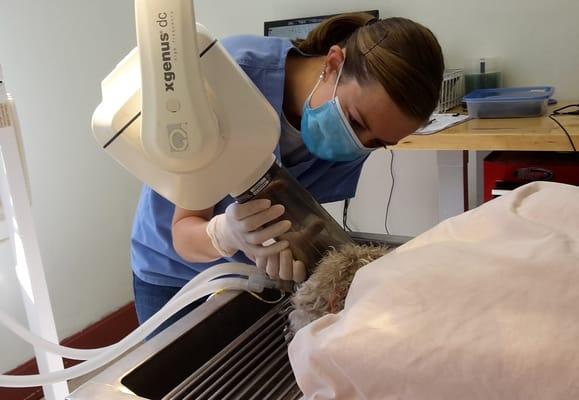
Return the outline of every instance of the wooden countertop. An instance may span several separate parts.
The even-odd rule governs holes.
[[[533,118],[491,119],[474,119],[431,135],[410,135],[391,148],[397,150],[479,150],[483,151],[500,150],[543,151],[574,151],[567,137],[560,127],[547,116]],[[567,116],[555,116],[561,124],[567,129],[577,149],[579,150],[579,116],[575,115]],[[561,103],[548,109],[550,114],[553,109],[561,107]]]

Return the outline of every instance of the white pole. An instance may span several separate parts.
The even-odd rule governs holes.
[[[23,152],[19,135],[20,131],[14,103],[6,93],[2,80],[2,73],[0,68],[0,194],[5,217],[15,258],[15,268],[21,290],[30,329],[35,333],[50,341],[58,342],[56,330],[33,220],[25,170]],[[62,358],[35,347],[36,358],[40,374],[64,369]],[[62,382],[43,386],[44,395],[47,400],[63,400],[68,394],[68,387],[66,382]]]

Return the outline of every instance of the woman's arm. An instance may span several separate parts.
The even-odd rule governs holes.
[[[197,211],[186,210],[176,206],[172,223],[173,246],[175,250],[181,257],[190,262],[204,262],[216,260],[224,256],[231,256],[240,249],[251,259],[278,254],[290,245],[287,241],[283,240],[265,246],[261,245],[287,232],[291,226],[291,222],[287,220],[280,221],[267,225],[283,215],[285,210],[282,205],[271,205],[271,201],[264,199],[256,199],[243,204],[233,203],[228,206],[224,214],[213,216],[214,208]]]
[[[211,240],[206,231],[208,222],[213,215],[213,207],[204,210],[196,211],[187,210],[176,206],[172,222],[172,238],[175,251],[185,260],[191,262],[208,262],[218,259],[222,257],[212,244]]]

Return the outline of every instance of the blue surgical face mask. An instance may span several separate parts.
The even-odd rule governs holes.
[[[365,147],[360,141],[343,112],[338,99],[336,96],[336,91],[343,67],[343,64],[340,68],[333,92],[332,99],[316,108],[310,108],[310,100],[313,94],[320,84],[321,78],[317,83],[305,102],[301,122],[301,133],[304,143],[309,151],[316,156],[321,159],[332,161],[351,161],[363,157],[374,149]]]

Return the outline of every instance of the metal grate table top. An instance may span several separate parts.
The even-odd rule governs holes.
[[[291,311],[290,299],[285,299],[267,313],[241,335],[164,397],[163,400],[226,400],[230,399],[249,400],[287,400],[300,399],[302,395],[295,380],[289,361],[287,351],[287,325],[288,315]]]

